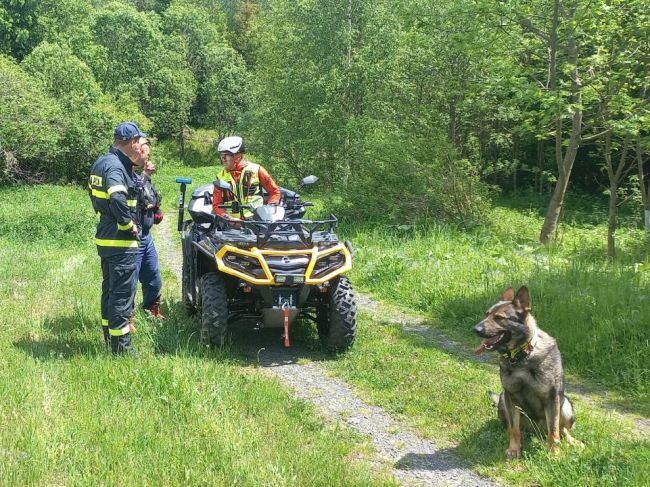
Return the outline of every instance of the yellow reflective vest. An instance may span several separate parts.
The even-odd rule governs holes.
[[[232,184],[233,192],[222,191],[222,197],[224,204],[228,204],[234,200],[243,205],[261,206],[263,203],[263,199],[259,176],[260,165],[248,161],[244,161],[244,166],[240,175],[239,182],[235,182],[233,176],[223,168],[217,178]],[[233,212],[231,208],[226,208],[225,212],[233,217],[238,218],[241,216],[241,212]],[[248,209],[243,209],[243,214],[244,218],[249,218],[254,214]]]

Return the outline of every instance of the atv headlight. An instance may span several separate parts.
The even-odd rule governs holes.
[[[318,258],[314,266],[312,273],[312,278],[318,278],[344,265],[346,261],[345,256],[342,252],[338,252],[327,255]]]
[[[261,267],[259,260],[256,258],[230,252],[227,252],[223,257],[223,262],[226,266],[255,278],[260,278],[264,277],[264,273]]]
[[[324,248],[314,248],[312,251],[312,258],[306,272],[306,278],[305,282],[308,284],[321,284],[352,269],[351,254],[344,244],[339,243],[333,246]]]

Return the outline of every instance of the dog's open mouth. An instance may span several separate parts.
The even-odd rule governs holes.
[[[480,346],[475,349],[474,352],[476,355],[480,355],[482,353],[487,350],[492,350],[496,346],[504,339],[507,334],[508,333],[504,331],[486,339],[482,342]]]

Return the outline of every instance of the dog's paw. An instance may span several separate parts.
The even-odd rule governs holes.
[[[506,451],[506,455],[509,460],[516,459],[520,457],[521,449],[519,448],[508,448]]]
[[[560,439],[558,438],[549,437],[548,441],[548,445],[549,451],[553,454],[558,454],[560,450]]]
[[[581,448],[581,449],[585,448],[585,444],[581,441],[575,438],[569,433],[568,429],[564,428],[563,431],[563,437],[566,439],[567,443],[573,447]]]

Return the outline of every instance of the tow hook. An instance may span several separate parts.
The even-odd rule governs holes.
[[[284,320],[284,347],[290,347],[289,330],[289,301],[285,300],[282,305]]]

